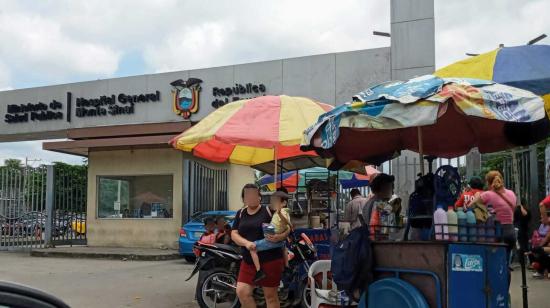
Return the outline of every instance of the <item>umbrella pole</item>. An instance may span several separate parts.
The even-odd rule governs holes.
[[[274,186],[275,192],[277,189],[277,179],[278,165],[277,148],[275,145],[274,150],[274,156],[275,160],[274,167]]]
[[[278,167],[279,173],[279,179],[281,183],[281,188],[284,188],[283,178],[283,174],[287,171],[283,168],[284,163],[284,159],[281,159],[280,162],[279,169]]]
[[[422,129],[420,126],[417,128],[418,134],[418,141],[419,151],[420,169],[421,173],[423,176],[425,172],[425,168],[423,160],[424,153],[423,152],[423,144]]]

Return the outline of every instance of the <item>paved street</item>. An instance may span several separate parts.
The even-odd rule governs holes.
[[[153,307],[157,308],[172,307],[197,307],[193,302],[193,290],[196,279],[185,283],[185,279],[193,267],[183,260],[161,261],[130,261],[48,258],[31,257],[25,254],[18,254],[1,252],[0,257],[0,279],[24,284],[39,288],[55,295],[64,300],[72,307]]]
[[[172,307],[180,307],[185,308],[198,306],[193,301],[193,292],[196,279],[189,282],[184,281],[193,267],[182,260],[160,261],[133,261],[45,258],[31,257],[25,254],[5,253],[0,253],[0,279],[30,285],[47,291],[63,299],[73,307],[153,307],[157,308]],[[550,281],[535,280],[528,276],[530,307],[547,307],[548,300],[547,295],[550,288]],[[513,274],[512,293],[512,307],[521,307],[520,271],[516,270]]]

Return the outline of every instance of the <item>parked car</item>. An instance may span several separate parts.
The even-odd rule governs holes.
[[[204,219],[208,217],[214,218],[218,216],[224,216],[226,221],[231,225],[232,225],[237,211],[209,211],[207,212],[197,213],[191,218],[189,222],[184,225],[180,230],[179,245],[179,253],[189,262],[195,262],[195,256],[193,252],[193,246],[200,238],[205,231],[204,224]]]
[[[19,221],[18,219],[10,218],[6,218],[2,217],[2,221],[1,225],[2,229],[2,235],[6,235],[13,236],[21,234],[23,229],[22,225]]]
[[[24,236],[39,235],[43,231],[45,223],[45,218],[43,214],[38,212],[31,212],[15,218],[9,218],[1,217],[1,223],[2,235],[17,236]]]
[[[45,229],[46,217],[45,213],[37,212],[29,212],[21,217],[19,220],[21,225],[21,230],[23,234],[29,236],[33,235],[39,237]]]

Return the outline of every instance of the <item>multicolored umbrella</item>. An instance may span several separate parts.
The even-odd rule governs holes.
[[[266,186],[271,192],[281,187],[285,187],[290,192],[294,192],[299,185],[299,183],[301,176],[297,171],[291,171],[289,172],[285,172],[277,175],[277,180],[275,184],[275,175],[266,175],[260,178],[258,182],[259,186]]]
[[[314,152],[302,152],[299,147],[303,130],[316,121],[319,115],[332,109],[332,106],[301,97],[282,96],[263,96],[251,99],[234,102],[218,109],[171,141],[173,147],[184,151],[191,152],[196,156],[219,163],[226,162],[237,164],[252,166],[274,161],[299,157],[317,158]]]
[[[376,164],[379,164],[396,156],[400,151],[406,149],[430,155],[449,158],[466,154],[471,148],[478,147],[481,153],[498,151],[515,146],[507,136],[507,131],[514,131],[535,122],[548,122],[545,112],[542,98],[528,91],[484,80],[451,78],[439,78],[432,75],[426,75],[404,82],[389,82],[367,89],[354,97],[355,102],[342,105],[320,116],[318,122],[304,132],[303,150],[315,150],[322,156],[332,157],[342,164],[355,160]],[[548,135],[548,124],[546,130],[540,139]]]
[[[526,90],[543,97],[545,101],[547,113],[550,109],[550,45],[523,45],[525,46],[506,47],[502,47],[486,53],[457,62],[437,70],[434,74],[439,77],[453,77],[476,78],[488,80]]]
[[[354,173],[350,179],[339,179],[340,185],[345,189],[353,188],[362,187],[368,186],[370,182],[368,176],[360,174]]]
[[[338,174],[339,181],[343,188],[350,188],[367,186],[374,176],[381,172],[371,166],[365,166],[364,163],[362,173],[358,173],[340,170],[338,172],[319,167],[310,168],[297,171],[293,171],[287,172],[277,175],[277,182],[275,186],[274,181],[275,177],[272,175],[266,175],[259,179],[258,184],[262,186],[266,186],[271,191],[281,187],[281,178],[282,180],[282,186],[286,187],[291,192],[295,191],[296,187],[304,187],[306,175],[307,174],[308,179],[316,179],[325,180],[330,175]]]

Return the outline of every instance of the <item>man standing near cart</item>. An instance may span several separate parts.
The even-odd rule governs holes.
[[[344,217],[343,221],[350,223],[350,231],[356,228],[361,226],[361,223],[359,217],[362,213],[364,205],[367,203],[368,199],[361,195],[359,189],[355,188],[350,191],[351,198],[351,202],[350,200],[347,205],[344,213]]]

